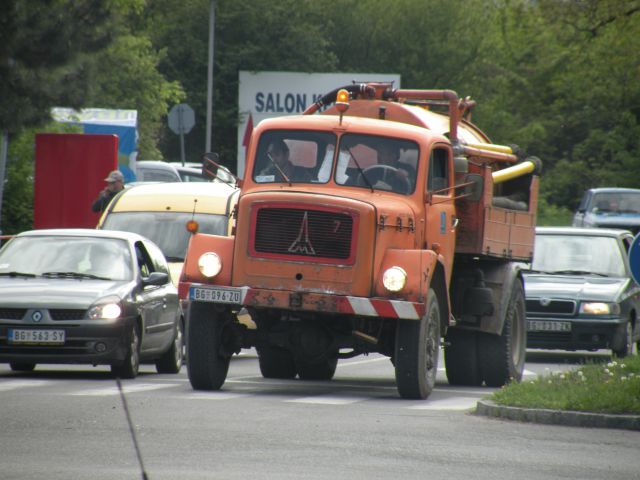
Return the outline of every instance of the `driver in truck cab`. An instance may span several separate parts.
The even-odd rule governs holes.
[[[400,162],[401,153],[399,147],[393,142],[383,140],[377,148],[378,165],[383,165],[393,168],[393,173],[384,177],[380,182],[384,182],[392,192],[406,193],[407,183],[410,185],[410,190],[412,192],[416,177],[416,171],[412,166],[404,162]]]
[[[283,139],[278,139],[271,142],[268,146],[266,153],[266,165],[256,177],[256,182],[279,182],[288,181],[309,182],[311,179],[311,174],[307,168],[294,165],[290,160],[289,155],[289,147]]]

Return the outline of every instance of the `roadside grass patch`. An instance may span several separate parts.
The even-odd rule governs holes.
[[[550,372],[540,376],[533,380],[505,385],[502,389],[494,393],[489,399],[500,405],[528,408],[535,408],[618,414],[640,414],[640,356],[635,355],[623,358],[616,358],[606,363],[584,365],[578,369],[565,372]]]

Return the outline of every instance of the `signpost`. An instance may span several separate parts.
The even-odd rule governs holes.
[[[181,161],[184,166],[185,163],[184,134],[189,133],[195,124],[195,117],[193,109],[187,104],[177,104],[172,107],[168,115],[168,125],[171,130],[180,136],[181,157]]]

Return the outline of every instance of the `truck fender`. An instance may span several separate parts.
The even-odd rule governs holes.
[[[483,269],[486,286],[490,288],[493,293],[494,305],[493,314],[488,316],[482,317],[481,326],[482,331],[499,335],[502,331],[510,298],[516,282],[520,282],[524,285],[523,278],[521,272],[523,265],[516,262],[505,262],[505,263],[494,265],[486,265]]]
[[[418,250],[388,249],[386,252],[377,275],[375,287],[375,296],[388,297],[393,294],[385,288],[382,281],[384,272],[389,268],[396,266],[401,267],[407,274],[407,286],[396,296],[402,296],[403,300],[418,302],[426,304],[429,289],[433,288],[436,293],[439,303],[442,322],[441,331],[444,333],[449,325],[451,307],[446,280],[445,270],[442,261],[442,257],[431,250]]]
[[[181,282],[190,283],[206,283],[216,285],[231,285],[233,261],[233,255],[235,240],[235,236],[224,236],[196,233],[190,239],[183,268]],[[219,274],[212,278],[205,277],[200,271],[198,267],[198,261],[201,256],[208,252],[212,252],[218,255],[222,264],[222,268]]]

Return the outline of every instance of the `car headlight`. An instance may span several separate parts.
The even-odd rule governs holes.
[[[397,266],[393,266],[386,270],[383,275],[383,284],[386,289],[392,292],[399,292],[405,287],[406,283],[407,275],[404,269]]]
[[[116,297],[106,298],[93,305],[88,311],[88,318],[95,320],[100,319],[113,320],[118,319],[122,313],[122,309],[120,299]]]
[[[220,257],[215,253],[211,252],[207,252],[200,256],[198,260],[198,267],[203,276],[210,278],[214,277],[219,274],[222,268],[222,263]]]
[[[601,315],[616,314],[620,313],[620,309],[618,304],[613,303],[599,302],[585,302],[580,305],[580,313],[595,315]]]

